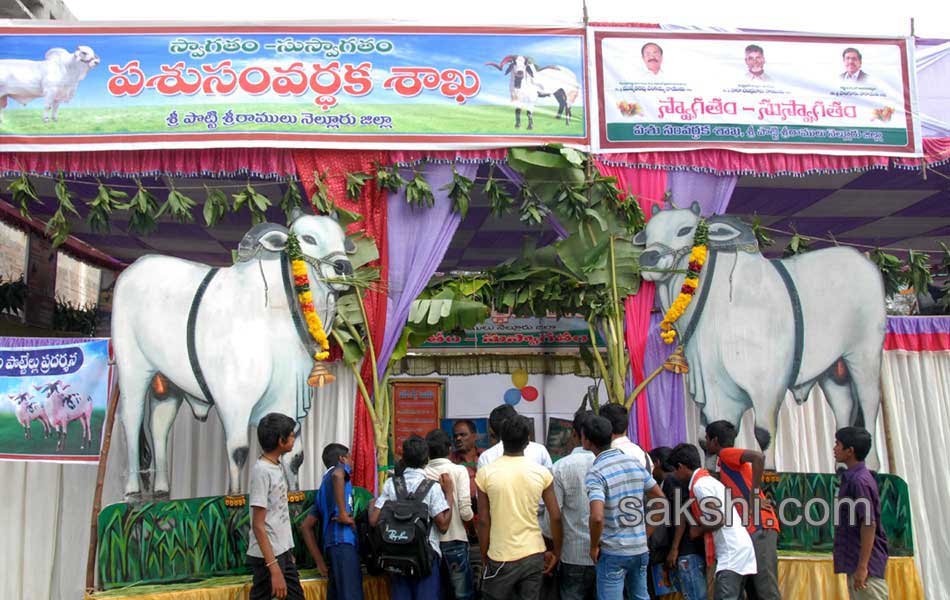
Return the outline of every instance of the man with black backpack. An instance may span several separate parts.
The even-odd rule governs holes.
[[[421,437],[414,435],[405,440],[402,447],[405,470],[386,481],[370,515],[369,522],[373,528],[379,566],[391,574],[390,589],[392,600],[432,600],[440,597],[440,554],[439,533],[448,530],[451,519],[451,508],[445,499],[455,494],[451,477],[443,476],[440,485],[427,478],[423,469],[428,461],[428,445]]]

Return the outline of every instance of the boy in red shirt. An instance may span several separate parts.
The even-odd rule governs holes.
[[[740,502],[736,506],[742,520],[748,523],[747,528],[754,546],[757,565],[757,575],[751,576],[747,589],[750,599],[777,600],[781,599],[777,579],[777,541],[780,530],[779,521],[769,501],[761,490],[761,481],[765,465],[765,456],[759,451],[733,448],[737,432],[736,428],[728,421],[721,420],[709,424],[706,429],[706,453],[718,455],[717,467],[721,482],[732,491],[733,500],[744,499],[748,504],[750,515],[746,515],[746,507]]]

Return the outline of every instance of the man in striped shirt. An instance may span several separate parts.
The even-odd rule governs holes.
[[[612,427],[609,420],[595,415],[583,424],[583,446],[597,455],[585,480],[590,507],[590,555],[596,566],[597,600],[622,600],[625,584],[629,600],[649,600],[647,585],[649,556],[647,543],[648,533],[645,524],[645,495],[651,498],[662,498],[663,494],[653,477],[642,464],[615,448],[611,448]]]

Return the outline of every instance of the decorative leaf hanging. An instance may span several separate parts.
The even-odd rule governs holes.
[[[26,220],[31,220],[31,215],[29,205],[34,202],[43,205],[33,185],[25,173],[21,173],[19,177],[11,182],[7,189],[11,193],[14,204],[17,205],[21,216]]]
[[[466,217],[469,209],[471,197],[471,190],[474,184],[472,180],[459,174],[453,166],[453,181],[439,189],[444,190],[448,190],[448,197],[453,201],[452,210],[458,213],[463,221]]]
[[[348,198],[353,201],[357,201],[361,195],[364,187],[367,181],[373,179],[373,176],[364,172],[346,173],[346,193]]]
[[[266,221],[266,210],[272,204],[269,198],[259,193],[248,183],[244,189],[232,196],[234,201],[233,208],[235,212],[239,211],[242,206],[247,205],[252,218],[252,224],[256,225]]]
[[[196,206],[196,202],[187,196],[178,191],[173,184],[168,193],[166,201],[158,211],[155,216],[159,218],[167,212],[173,218],[179,222],[184,224],[193,222],[194,218],[191,210]]]
[[[897,293],[905,283],[903,268],[903,264],[899,258],[879,248],[870,253],[870,258],[877,266],[882,276],[884,284],[886,296],[891,296]]]
[[[411,206],[416,207],[432,207],[435,203],[435,198],[430,186],[421,173],[417,172],[413,178],[406,184],[405,189],[406,202]]]
[[[136,193],[129,202],[120,208],[131,211],[129,217],[129,231],[146,236],[156,229],[159,207],[158,199],[149,191],[145,188],[139,179],[135,179],[138,189]]]
[[[297,183],[293,178],[288,178],[286,183],[287,188],[281,199],[280,206],[285,214],[286,221],[289,225],[291,221],[291,217],[294,210],[300,208],[304,202]]]
[[[492,166],[483,190],[489,201],[492,215],[498,217],[510,210],[515,203],[515,199],[508,193],[500,182],[494,178],[494,166]]]
[[[408,183],[401,175],[396,167],[384,167],[378,161],[375,165],[377,171],[376,176],[377,190],[385,189],[391,193],[398,193],[400,189],[404,188]]]
[[[219,189],[210,189],[205,185],[206,198],[203,210],[203,215],[205,220],[206,226],[210,228],[215,226],[224,216],[230,209],[230,205],[227,195]]]
[[[128,194],[124,191],[114,190],[105,186],[101,181],[98,181],[97,194],[95,198],[87,203],[89,210],[87,220],[93,232],[108,233],[111,229],[110,222],[111,214],[114,209],[121,209],[124,205],[120,200],[128,198]]]

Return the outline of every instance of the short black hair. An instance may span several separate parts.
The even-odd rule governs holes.
[[[653,42],[646,42],[641,48],[641,56],[642,58],[644,54],[647,47],[652,45],[656,47],[659,51],[661,55],[663,55],[663,51],[662,47],[658,44]]]
[[[280,441],[287,439],[295,431],[297,423],[294,419],[286,415],[278,413],[269,413],[262,418],[258,424],[257,429],[258,441],[261,448],[264,452],[270,452],[277,448]]]
[[[611,425],[613,435],[620,435],[626,433],[628,426],[628,411],[622,404],[616,403],[609,403],[605,406],[601,407],[600,412],[600,416],[607,419]]]
[[[864,461],[870,451],[872,444],[872,435],[864,428],[851,426],[839,429],[835,434],[835,439],[842,444],[843,449],[851,448],[854,450],[855,456],[859,461]]]
[[[436,429],[431,431],[426,435],[425,440],[427,444],[430,459],[444,458],[448,456],[451,448],[451,440],[448,434],[444,431],[440,429]]]
[[[668,459],[669,464],[675,469],[681,464],[692,470],[696,470],[702,466],[702,462],[699,451],[693,444],[683,443],[674,447]]]
[[[592,416],[584,421],[583,428],[584,437],[588,440],[599,450],[609,448],[611,442],[612,432],[610,420],[602,416]]]
[[[718,420],[707,425],[706,430],[707,438],[716,438],[720,446],[724,448],[730,448],[734,447],[736,437],[738,432],[734,425],[728,421],[724,420]]]
[[[423,468],[428,461],[429,455],[429,450],[428,445],[424,439],[417,435],[412,435],[403,441],[402,448],[403,452],[402,457],[407,468]]]
[[[575,413],[572,425],[574,432],[580,437],[583,432],[583,425],[586,420],[593,416],[593,412],[589,410],[580,410]]]
[[[476,425],[474,421],[470,419],[459,419],[454,421],[453,427],[453,431],[456,426],[461,424],[467,426],[471,433],[475,434],[477,433],[477,429]]]
[[[505,453],[515,453],[522,452],[528,445],[532,426],[532,422],[526,417],[517,414],[505,420],[501,426],[501,439]]]
[[[762,47],[755,44],[751,44],[745,47],[745,53],[747,54],[753,52],[757,52],[764,55],[764,51]]]
[[[862,55],[859,50],[853,47],[847,47],[842,53],[842,58],[844,58],[845,57],[847,53],[851,52],[855,53],[858,57],[859,60],[863,61],[863,59]]]
[[[670,472],[674,470],[673,466],[669,463],[669,459],[674,449],[670,447],[661,446],[650,450],[649,454],[655,465],[658,465],[663,471]]]
[[[505,420],[517,415],[517,411],[510,405],[506,403],[494,408],[489,415],[489,426],[496,436],[500,438],[501,434],[502,425]]]
[[[344,445],[337,443],[330,443],[322,450],[322,459],[325,466],[328,469],[339,464],[339,460],[340,458],[349,454],[349,449]]]

